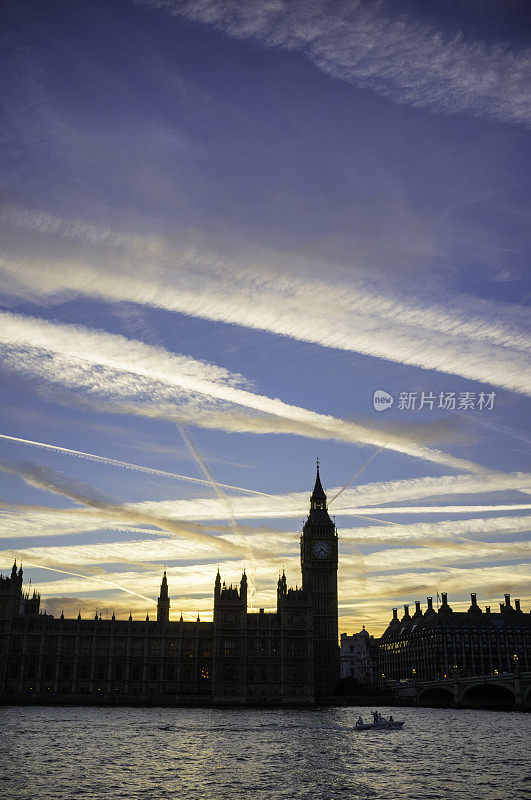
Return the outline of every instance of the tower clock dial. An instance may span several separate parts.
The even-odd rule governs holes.
[[[322,559],[327,558],[330,554],[331,550],[330,546],[328,542],[319,540],[319,541],[314,542],[312,550],[315,557]]]

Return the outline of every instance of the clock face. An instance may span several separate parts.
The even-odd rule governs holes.
[[[327,542],[323,541],[316,541],[313,545],[313,554],[318,558],[324,559],[329,556],[331,551],[330,546]]]

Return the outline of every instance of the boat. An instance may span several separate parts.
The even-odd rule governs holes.
[[[365,723],[356,722],[355,726],[355,730],[361,731],[374,729],[379,730],[400,730],[404,724],[404,721],[390,721],[382,717],[381,716],[377,722]]]

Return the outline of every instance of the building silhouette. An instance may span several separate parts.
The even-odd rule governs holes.
[[[408,605],[404,605],[404,615],[399,619],[397,608],[393,609],[393,618],[380,640],[378,652],[378,669],[383,683],[401,681],[428,681],[440,678],[476,676],[529,670],[531,658],[531,615],[521,611],[519,599],[511,606],[510,595],[506,594],[498,612],[492,612],[488,606],[484,611],[479,607],[475,593],[471,593],[471,605],[466,612],[456,612],[449,606],[446,592],[441,594],[442,602],[437,611],[434,607],[432,597],[427,597],[427,609],[422,611],[420,601],[416,601],[414,614],[410,615]]]
[[[337,576],[338,558],[337,532],[327,510],[327,501],[318,471],[310,500],[310,511],[300,537],[302,587],[288,588],[284,571],[277,581],[277,611],[249,613],[247,603],[247,577],[244,570],[238,586],[225,585],[218,570],[215,580],[213,622],[170,621],[170,600],[166,571],[162,578],[156,620],[134,621],[130,615],[128,621],[104,620],[97,613],[93,619],[55,618],[40,610],[40,595],[22,591],[22,568],[13,567],[10,577],[0,577],[0,697],[5,703],[31,700],[55,702],[236,703],[311,703],[331,695],[339,674]]]

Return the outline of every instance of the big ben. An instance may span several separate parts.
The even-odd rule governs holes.
[[[322,486],[319,473],[318,461],[315,485],[310,500],[310,512],[302,532],[300,541],[302,582],[303,588],[310,594],[313,613],[315,698],[331,696],[334,685],[339,678],[338,613],[337,575],[338,563],[338,538],[336,529],[328,513],[327,506],[327,498]]]

